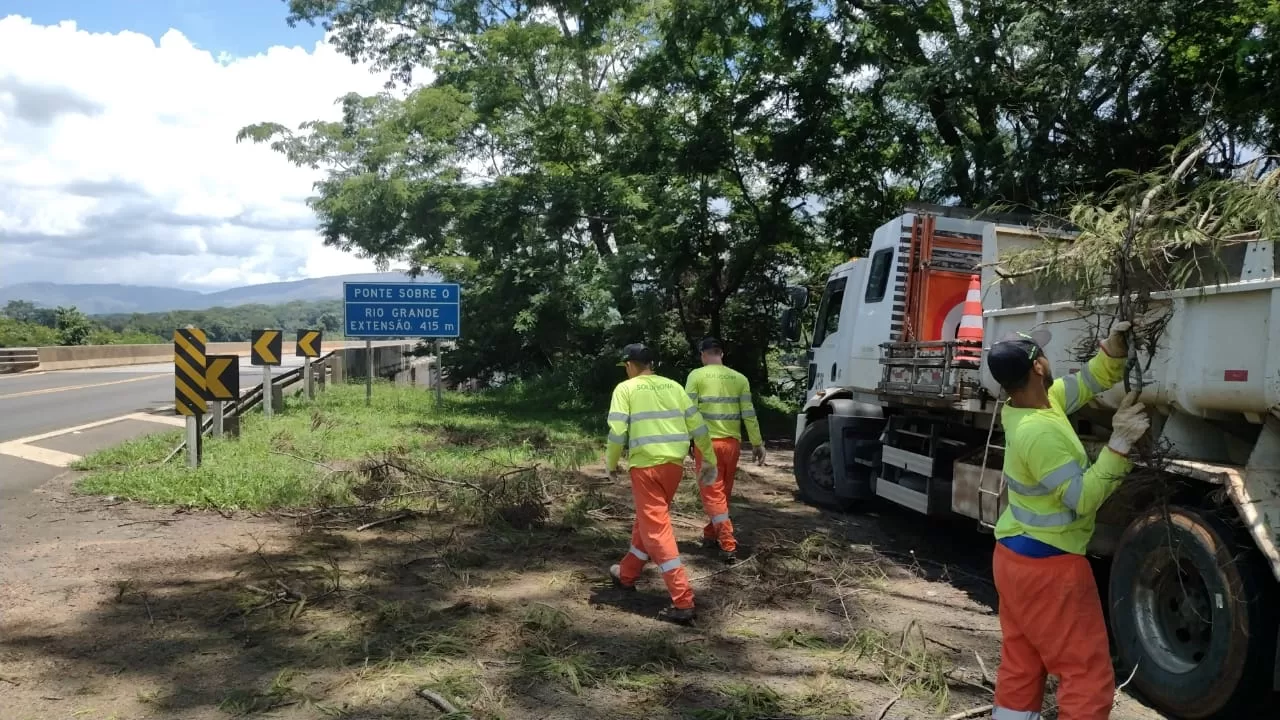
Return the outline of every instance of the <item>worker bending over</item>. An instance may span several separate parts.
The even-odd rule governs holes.
[[[1096,512],[1133,466],[1126,456],[1150,426],[1136,393],[1128,394],[1113,417],[1111,438],[1092,466],[1067,417],[1120,380],[1125,372],[1128,322],[1117,323],[1097,354],[1079,373],[1055,380],[1044,352],[1049,333],[1015,334],[991,346],[986,367],[1010,397],[1000,416],[1005,435],[1004,481],[1008,491],[1008,505],[997,523],[993,570],[999,598],[999,615],[1003,638],[993,713],[993,720],[1040,720],[1046,675],[1060,677],[1057,699],[1063,720],[1100,720],[1110,717],[1114,691],[1114,678],[1100,597],[1085,552],[1094,531]]]
[[[699,490],[704,510],[710,520],[703,530],[704,545],[710,547],[718,546],[726,563],[736,561],[737,543],[728,511],[741,449],[741,427],[745,423],[756,463],[764,463],[765,451],[748,381],[744,375],[723,364],[723,347],[716,338],[706,338],[699,345],[703,367],[693,370],[687,378],[686,389],[689,397],[697,406],[709,430],[718,472],[709,485],[700,483]],[[700,474],[704,454],[695,448],[695,473]]]
[[[632,344],[624,348],[622,362],[629,379],[615,387],[608,417],[609,434],[607,439],[606,466],[611,480],[616,479],[619,460],[625,447],[628,451],[631,482],[636,514],[630,550],[610,571],[613,581],[623,588],[633,588],[647,562],[654,562],[660,569],[673,603],[659,615],[663,619],[679,623],[689,623],[694,617],[694,596],[681,562],[668,510],[683,476],[683,462],[691,440],[713,458],[708,430],[697,408],[677,382],[653,373],[654,355],[644,344]],[[715,465],[710,463],[698,479],[715,478]]]

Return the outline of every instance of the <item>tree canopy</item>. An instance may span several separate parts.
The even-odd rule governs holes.
[[[1207,174],[1226,176],[1248,155],[1279,151],[1280,67],[1277,54],[1280,8],[1273,0],[1137,0],[1122,4],[1092,0],[600,0],[290,0],[288,23],[322,23],[340,51],[392,75],[385,93],[340,98],[341,119],[288,128],[268,122],[242,128],[238,139],[269,143],[292,162],[326,171],[312,201],[326,243],[385,263],[406,261],[414,271],[433,269],[465,285],[464,337],[448,361],[461,376],[557,372],[575,387],[594,389],[613,379],[613,349],[643,339],[678,366],[693,361],[693,345],[704,333],[723,336],[732,362],[762,382],[787,283],[819,286],[833,263],[865,250],[872,230],[914,199],[981,207],[997,203],[1065,214],[1082,197],[1110,191],[1117,168],[1144,174],[1166,162],[1171,145],[1212,126]]]

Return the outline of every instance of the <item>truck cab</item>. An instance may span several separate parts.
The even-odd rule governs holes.
[[[894,342],[955,340],[969,284],[981,261],[983,230],[990,223],[913,212],[905,214],[875,230],[867,258],[854,258],[831,271],[818,307],[811,350],[805,401],[806,413],[829,400],[856,393],[877,393],[883,374],[881,359],[884,344]],[[797,426],[797,438],[805,423],[803,413]]]

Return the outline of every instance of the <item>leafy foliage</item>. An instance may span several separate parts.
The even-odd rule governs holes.
[[[87,317],[75,307],[57,307],[55,311],[55,328],[60,345],[87,345],[94,328]]]
[[[205,310],[100,315],[94,319],[105,327],[120,334],[136,333],[163,338],[152,342],[167,342],[175,329],[189,324],[204,329],[210,342],[248,342],[254,329],[277,328],[289,333],[299,329],[322,329],[326,338],[339,337],[343,328],[341,300],[315,302],[297,301],[273,306],[254,304],[226,308],[218,307]]]
[[[295,130],[269,122],[242,128],[238,139],[268,144],[294,163],[327,171],[312,200],[326,243],[385,263],[407,261],[414,272],[433,269],[467,286],[463,340],[448,359],[456,376],[552,375],[574,390],[595,392],[616,379],[610,352],[620,344],[642,339],[657,348],[673,375],[692,363],[695,340],[708,333],[724,337],[732,363],[763,383],[787,283],[820,288],[831,265],[866,249],[872,230],[914,200],[984,206],[999,202],[1063,214],[1081,198],[1107,194],[1124,168],[1141,178],[1163,166],[1168,148],[1205,125],[1216,127],[1204,176],[1230,177],[1244,148],[1277,152],[1280,14],[1273,2],[1138,0],[1121,6],[1101,0],[947,2],[943,0],[605,0],[601,2],[447,0],[290,0],[288,21],[323,24],[341,51],[391,74],[387,90],[371,97],[344,96],[340,120],[307,122]]]
[[[175,328],[193,325],[206,331],[211,342],[248,342],[255,329],[278,328],[290,333],[298,329],[322,329],[328,338],[340,338],[342,330],[342,300],[316,302],[296,301],[277,306],[249,305],[193,311],[117,314],[87,317],[74,308],[44,309],[25,301],[10,301],[0,313],[0,347],[50,346],[55,345],[155,344],[169,342]]]
[[[1280,168],[1271,157],[1260,157],[1223,176],[1206,157],[1215,144],[1202,131],[1173,149],[1166,166],[1144,173],[1117,171],[1118,183],[1102,196],[1085,198],[1071,206],[1067,218],[1073,232],[1068,243],[1059,238],[1046,238],[1040,246],[1005,255],[995,271],[1008,280],[1031,275],[1036,283],[1063,286],[1087,314],[1140,322],[1139,343],[1150,364],[1172,312],[1170,303],[1153,302],[1153,295],[1215,284],[1232,279],[1224,257],[1234,245],[1280,234]]]

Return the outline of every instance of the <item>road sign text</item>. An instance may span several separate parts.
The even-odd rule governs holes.
[[[344,331],[348,337],[368,338],[389,337],[453,338],[460,336],[460,287],[454,284],[398,283],[344,283],[345,312]]]

